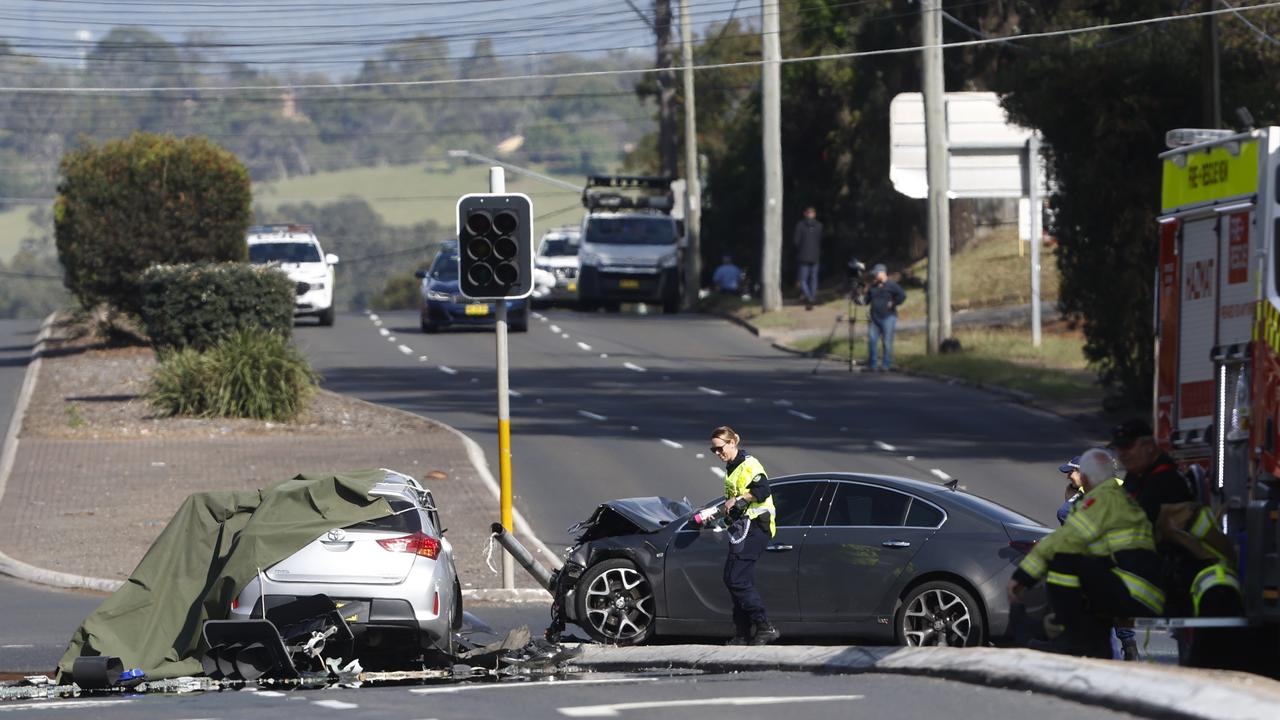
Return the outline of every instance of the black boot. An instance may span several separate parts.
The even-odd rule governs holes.
[[[761,646],[769,644],[780,638],[781,633],[769,623],[767,622],[756,626],[755,633],[750,642],[752,646]]]

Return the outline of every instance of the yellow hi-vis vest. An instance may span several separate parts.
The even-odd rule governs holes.
[[[1080,588],[1080,578],[1074,574],[1048,571],[1048,564],[1056,554],[1061,553],[1113,558],[1116,552],[1127,550],[1145,550],[1155,553],[1155,545],[1151,523],[1140,506],[1127,495],[1118,483],[1107,481],[1098,484],[1073,506],[1062,527],[1040,540],[1020,563],[1018,568],[1035,579],[1066,587]],[[1163,612],[1165,596],[1156,584],[1120,567],[1115,567],[1111,570],[1123,581],[1131,596],[1158,615]]]
[[[749,490],[749,486],[756,476],[761,475],[767,476],[762,464],[754,457],[748,454],[732,473],[728,474],[724,479],[725,496],[726,500],[746,494]],[[762,502],[754,502],[749,504],[746,510],[746,516],[752,520],[767,512],[769,516],[769,526],[771,537],[776,535],[776,509],[771,495]]]

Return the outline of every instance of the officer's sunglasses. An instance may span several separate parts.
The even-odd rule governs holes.
[[[713,453],[718,454],[724,450],[728,443],[724,444],[718,445],[711,445],[709,450]]]

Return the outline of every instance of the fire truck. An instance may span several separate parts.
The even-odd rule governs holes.
[[[1204,501],[1216,510],[1223,530],[1238,546],[1247,625],[1280,625],[1280,407],[1280,248],[1280,126],[1241,132],[1213,130],[1173,130],[1166,137],[1170,150],[1159,155],[1163,165],[1155,318],[1157,332],[1153,429],[1158,443],[1186,467],[1203,469]]]

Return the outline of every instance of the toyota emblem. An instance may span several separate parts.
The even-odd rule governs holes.
[[[344,540],[346,534],[344,530],[340,528],[336,528],[328,531],[327,536],[328,540],[332,542],[339,542]]]

